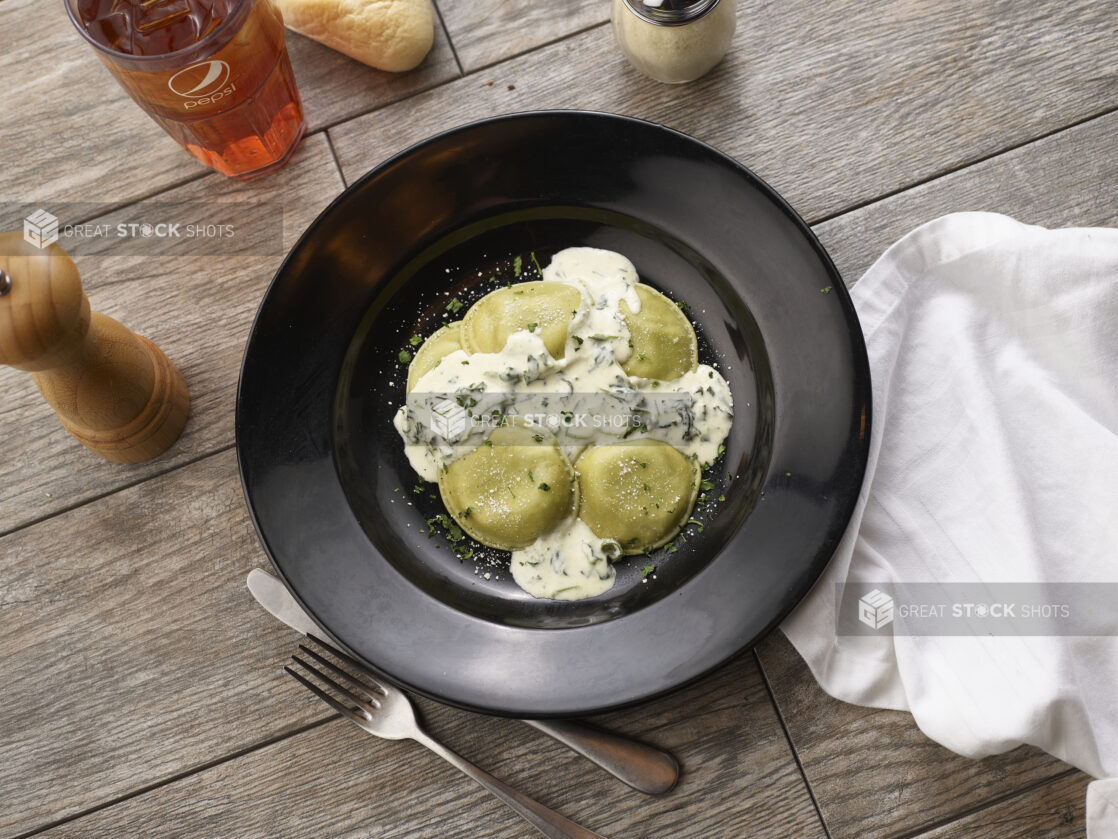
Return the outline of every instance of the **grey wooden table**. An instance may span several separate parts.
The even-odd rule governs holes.
[[[82,222],[134,217],[167,201],[235,204],[239,223],[261,230],[260,247],[199,262],[175,251],[83,247],[75,252],[93,306],[154,339],[184,371],[195,401],[186,433],[171,451],[147,465],[120,468],[100,461],[66,436],[26,375],[0,367],[0,837],[105,838],[524,837],[531,831],[466,779],[418,746],[366,738],[279,673],[295,637],[256,608],[243,584],[250,568],[267,565],[242,501],[233,448],[233,402],[240,357],[255,308],[286,247],[346,184],[413,141],[471,119],[526,109],[576,107],[636,115],[683,130],[734,155],[780,190],[814,227],[851,283],[904,231],[947,211],[984,209],[1053,227],[1118,224],[1118,4],[1112,0],[742,0],[732,53],[711,76],[690,86],[666,88],[629,69],[611,39],[606,1],[440,0],[436,46],[420,69],[397,77],[371,70],[295,35],[289,43],[311,130],[287,168],[253,184],[232,183],[197,166],[128,100],[67,23],[59,0],[0,0],[5,118],[0,137],[0,205],[5,229],[16,229],[28,207],[86,209]],[[432,732],[526,792],[609,837],[803,837],[807,839],[1083,837],[1084,775],[1028,747],[978,762],[958,758],[925,738],[906,715],[847,706],[825,696],[780,633],[683,693],[599,721],[674,751],[685,769],[679,788],[663,798],[644,798],[526,727],[419,702]]]

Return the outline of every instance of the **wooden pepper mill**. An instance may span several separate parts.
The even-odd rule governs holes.
[[[81,443],[105,459],[119,463],[137,463],[156,457],[174,443],[185,425],[189,408],[189,392],[180,372],[154,343],[133,333],[108,316],[91,311],[75,265],[63,249],[54,244],[41,249],[24,241],[20,233],[0,234],[0,363],[30,372],[44,397],[57,413],[64,428]]]

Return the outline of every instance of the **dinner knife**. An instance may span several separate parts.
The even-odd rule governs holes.
[[[673,789],[679,777],[679,764],[672,755],[659,749],[576,720],[526,720],[521,721],[552,737],[593,762],[636,790],[649,794],[661,794]],[[254,569],[248,575],[247,586],[256,601],[271,615],[302,634],[322,635],[322,631],[306,613],[278,578],[262,569]]]

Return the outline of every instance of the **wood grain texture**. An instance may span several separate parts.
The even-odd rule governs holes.
[[[0,631],[4,678],[0,682],[0,754],[0,837],[16,835],[328,716],[313,705],[294,701],[303,689],[276,675],[293,637],[255,606],[244,584],[249,569],[261,563],[260,549],[245,508],[232,452],[226,452],[0,539]]]
[[[210,171],[184,151],[133,103],[69,22],[60,3],[53,0],[5,0],[0,5],[0,41],[9,45],[0,74],[0,88],[14,92],[5,102],[5,129],[0,134],[0,202],[19,202],[20,207],[0,206],[0,230],[20,229],[22,202],[35,202],[49,209],[51,203],[82,201],[118,204],[131,202]],[[305,108],[310,131],[371,110],[457,76],[459,71],[442,26],[436,22],[436,43],[422,66],[408,73],[393,74],[375,70],[294,33],[287,32],[290,54]],[[286,169],[265,181],[287,180]]]
[[[815,231],[830,252],[848,285],[858,280],[888,246],[915,227],[946,213],[969,210],[1001,212],[1027,223],[1051,227],[1118,226],[1118,201],[1114,200],[1118,182],[1118,157],[1113,140],[1118,133],[1118,114],[1110,113],[875,203],[816,225]]]
[[[445,31],[440,21],[435,19],[435,43],[425,60],[414,70],[403,73],[391,73],[372,68],[290,30],[286,32],[288,50],[302,97],[309,131],[314,131],[406,97],[459,76],[460,72]]]
[[[92,306],[155,342],[182,371],[192,394],[191,415],[181,438],[163,456],[147,464],[126,467],[105,463],[69,438],[27,374],[0,366],[0,421],[8,431],[0,437],[0,485],[5,503],[0,508],[0,534],[232,444],[235,391],[241,356],[255,310],[277,266],[304,229],[343,186],[323,133],[308,137],[286,169],[275,177],[243,184],[213,174],[96,221],[114,226],[121,220],[133,220],[155,216],[163,217],[169,206],[176,220],[230,222],[244,239],[243,252],[207,257],[203,246],[185,251],[182,242],[146,240],[142,248],[128,252],[112,240],[91,240],[73,255]]]
[[[609,20],[610,0],[570,0],[559,4],[522,0],[490,0],[481,4],[475,0],[436,0],[436,5],[445,24],[463,69],[468,73],[563,38]]]
[[[956,755],[926,737],[915,725],[910,714],[855,706],[830,698],[815,681],[803,660],[783,635],[777,631],[758,647],[758,655],[780,712],[832,839],[883,839],[916,832],[939,821],[1065,772],[1067,765],[1035,748],[1021,747],[1010,753],[977,761]]]
[[[9,92],[5,102],[5,129],[0,135],[0,202],[93,200],[98,202],[131,200],[199,175],[206,169],[181,148],[132,102],[69,22],[62,4],[47,0],[4,0],[0,5],[0,39],[5,44],[6,60],[0,68],[0,88]],[[0,230],[21,230],[20,218],[8,206],[0,207]]]
[[[706,78],[687,86],[665,86],[642,77],[625,62],[605,25],[333,128],[330,133],[347,179],[352,179],[408,145],[441,130],[487,116],[525,110],[569,107],[617,112],[663,123],[705,140],[745,163],[776,187],[809,220],[820,219],[1059,128],[1118,104],[1111,47],[1118,36],[1118,16],[1091,0],[1038,5],[1022,0],[996,0],[978,5],[965,0],[913,0],[904,4],[840,0],[823,7],[808,0],[781,3],[747,0],[739,5],[739,29],[727,59]]]
[[[1091,779],[1082,773],[1075,772],[920,835],[917,839],[1083,839],[1085,832],[1085,804],[1086,788]]]
[[[685,769],[679,785],[667,796],[649,797],[636,793],[561,746],[516,721],[477,716],[419,701],[428,728],[436,737],[514,786],[580,823],[613,839],[669,836],[681,839],[787,839],[822,839],[823,833],[753,661],[746,657],[677,696],[601,718],[616,729],[636,734],[675,753]],[[43,838],[106,836],[122,839],[203,839],[220,835],[240,839],[304,839],[308,837],[438,837],[442,839],[516,839],[536,834],[488,794],[416,743],[378,741],[342,719],[335,721],[44,833]],[[276,710],[314,710],[321,704],[308,693]]]

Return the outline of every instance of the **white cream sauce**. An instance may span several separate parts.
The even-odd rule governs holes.
[[[617,572],[609,561],[621,556],[621,547],[616,541],[599,539],[584,522],[573,513],[564,522],[526,548],[512,551],[511,564],[512,577],[521,588],[537,597],[561,600],[583,599],[605,592],[612,587]]]
[[[632,263],[619,253],[591,248],[569,248],[558,253],[543,271],[543,281],[564,283],[580,290],[582,301],[571,317],[563,359],[552,358],[539,335],[526,329],[512,334],[500,352],[469,355],[461,349],[447,355],[415,384],[408,402],[397,413],[393,423],[403,439],[410,464],[423,479],[436,482],[441,468],[481,446],[502,415],[520,415],[527,423],[557,434],[571,463],[587,445],[648,438],[666,442],[703,465],[714,461],[733,420],[733,399],[726,380],[707,364],[671,382],[629,377],[620,366],[633,353],[620,304],[623,299],[634,314],[641,309],[635,287],[639,277]],[[565,600],[583,599],[610,589],[616,573],[608,561],[621,554],[616,542],[600,539],[574,514],[526,548],[513,552],[511,567],[515,581],[533,596]]]

